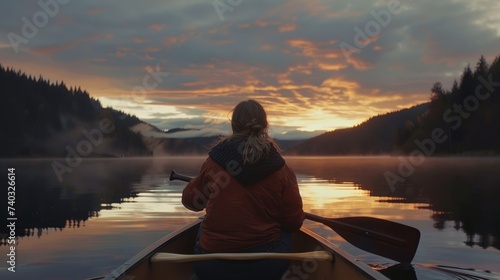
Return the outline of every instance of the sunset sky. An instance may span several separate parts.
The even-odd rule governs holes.
[[[403,0],[399,1],[345,0],[265,0],[147,0],[143,1],[121,0],[42,0],[1,1],[0,50],[0,64],[55,81],[63,81],[69,86],[80,86],[103,104],[132,114],[162,129],[178,127],[205,128],[204,133],[228,132],[230,111],[238,101],[250,98],[260,101],[268,111],[273,136],[282,139],[307,137],[338,128],[353,126],[375,115],[404,108],[428,101],[433,83],[439,81],[448,89],[469,62],[474,67],[481,54],[490,62],[500,53],[500,2],[496,0]]]

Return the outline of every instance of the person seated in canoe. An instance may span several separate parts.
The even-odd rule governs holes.
[[[198,254],[228,252],[291,252],[291,233],[299,230],[305,217],[302,201],[295,174],[280,154],[278,146],[268,134],[267,114],[261,104],[254,100],[245,100],[236,105],[232,112],[231,125],[233,134],[218,141],[208,154],[208,159],[202,164],[200,175],[190,181],[183,191],[182,202],[185,207],[194,211],[207,210],[201,225],[198,238],[193,251]],[[196,275],[200,280],[223,279],[239,280],[250,279],[266,279],[273,280],[280,279],[289,267],[289,261],[267,259],[255,261],[234,261],[214,260],[194,262],[193,267]]]

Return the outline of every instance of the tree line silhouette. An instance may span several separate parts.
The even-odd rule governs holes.
[[[489,66],[485,58],[481,56],[474,69],[469,66],[465,67],[459,80],[455,80],[451,89],[446,90],[439,81],[432,86],[430,101],[413,107],[372,117],[366,121],[354,127],[334,130],[312,138],[286,151],[289,155],[362,155],[385,154],[408,154],[422,149],[416,142],[432,139],[435,130],[442,131],[442,137],[447,139],[441,143],[434,143],[435,148],[426,155],[461,155],[468,154],[479,155],[500,154],[500,55]]]
[[[370,118],[366,121],[360,124],[350,128],[337,129],[309,139],[296,145],[291,147],[284,152],[288,155],[366,155],[389,154],[394,153],[397,149],[396,142],[396,138],[397,129],[403,127],[407,121],[415,119],[427,110],[429,104],[421,104],[410,108],[379,115]]]
[[[434,154],[500,154],[500,56],[496,57],[490,66],[482,55],[472,71],[470,65],[465,67],[459,80],[455,80],[451,89],[444,89],[440,82],[436,82],[432,87],[429,108],[426,113],[407,123],[405,127],[399,129],[397,144],[403,152],[410,152],[418,148],[415,144],[416,139],[430,138],[435,128],[444,130],[445,141],[436,146]]]
[[[141,121],[134,116],[128,115],[110,108],[103,108],[98,100],[90,97],[88,93],[80,88],[68,87],[62,82],[53,82],[46,80],[41,76],[37,78],[12,68],[6,68],[0,65],[0,109],[4,115],[4,121],[0,129],[0,157],[35,157],[40,156],[63,157],[68,153],[64,148],[68,145],[76,145],[83,137],[81,131],[84,129],[91,130],[99,127],[99,121],[106,118],[112,121],[114,129],[111,133],[103,135],[107,143],[95,151],[91,156],[116,156],[147,155],[151,154],[143,142],[141,134],[132,132],[129,127]]]
[[[465,67],[460,78],[454,82],[451,89],[444,89],[439,81],[432,86],[430,102],[409,108],[376,116],[354,127],[332,131],[310,139],[288,149],[286,153],[292,155],[360,155],[410,153],[421,148],[416,142],[431,138],[436,129],[442,130],[444,142],[436,144],[429,155],[500,154],[500,56],[496,57],[490,65],[482,55],[473,70],[470,66]],[[140,134],[130,131],[129,127],[141,122],[138,118],[110,108],[103,108],[99,101],[89,96],[87,92],[79,88],[69,88],[62,82],[50,82],[41,77],[36,78],[10,68],[5,68],[0,65],[0,108],[5,114],[6,123],[0,129],[0,157],[24,157],[45,156],[64,157],[67,153],[65,147],[69,144],[75,145],[82,137],[81,130],[98,127],[99,120],[106,118],[112,119],[115,129],[110,135],[105,135],[108,142],[94,152],[93,156],[125,156],[152,155]],[[173,139],[159,143],[169,153],[175,152],[180,146],[182,151],[200,151],[198,141],[191,143],[186,140]]]

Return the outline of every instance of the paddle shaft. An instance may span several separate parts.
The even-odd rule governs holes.
[[[420,233],[418,229],[394,222],[386,220],[369,217],[324,218],[310,213],[305,213],[306,218],[323,224],[329,227],[351,244],[363,250],[403,263],[411,263],[417,249],[420,238]],[[171,171],[170,180],[180,180],[188,182],[193,178],[178,174],[174,171]]]

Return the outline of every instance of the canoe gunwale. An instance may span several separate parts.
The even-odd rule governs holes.
[[[324,248],[321,249],[328,251],[332,254],[333,258],[333,262],[337,262],[340,259],[344,261],[357,270],[362,273],[366,276],[372,279],[381,280],[391,280],[379,272],[374,270],[368,265],[356,259],[350,254],[322,236],[314,232],[309,229],[302,227],[301,230],[304,234],[308,235],[313,238]]]
[[[202,217],[196,220],[187,224],[182,227],[167,234],[137,254],[103,278],[105,280],[127,279],[127,273],[133,271],[135,267],[146,262],[150,265],[152,264],[151,258],[157,253],[161,252],[162,248],[169,244],[173,243],[184,234],[191,231],[202,222]],[[341,262],[347,263],[353,270],[357,271],[367,279],[384,280],[388,280],[389,279],[382,274],[361,261],[357,260],[351,255],[325,238],[302,226],[301,233],[315,240],[321,249],[330,252],[333,258],[331,261],[332,263]]]
[[[203,218],[200,218],[195,221],[191,222],[180,228],[171,232],[147,247],[120,266],[107,275],[103,280],[114,280],[124,276],[126,272],[132,269],[138,265],[142,262],[147,258],[147,263],[152,264],[151,259],[154,254],[160,251],[163,246],[168,243],[173,242],[180,236],[185,232],[200,224]]]

